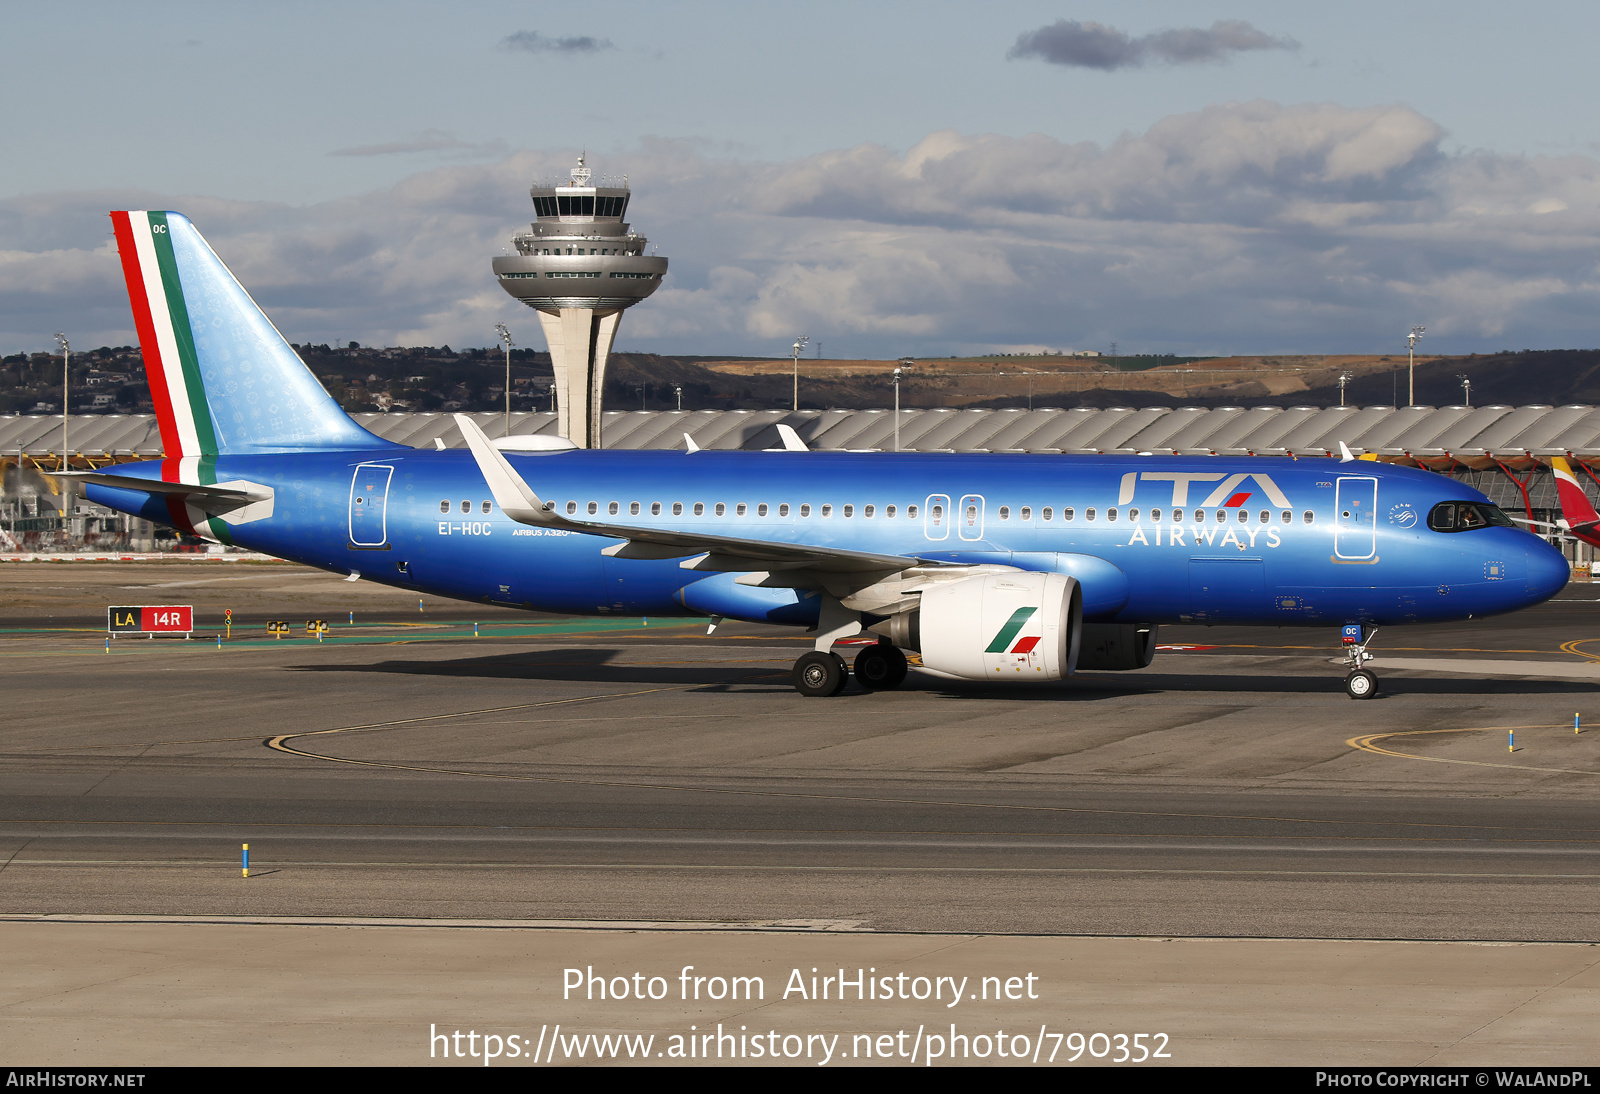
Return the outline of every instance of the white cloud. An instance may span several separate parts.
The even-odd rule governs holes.
[[[630,174],[636,189],[629,217],[672,261],[664,287],[624,318],[619,346],[668,352],[782,354],[796,333],[808,333],[838,356],[936,355],[981,345],[1102,347],[1113,338],[1130,352],[1386,351],[1413,322],[1428,325],[1437,349],[1471,350],[1592,344],[1600,233],[1600,160],[1445,153],[1439,125],[1407,108],[1258,103],[1223,104],[1167,119],[1105,147],[1050,138],[932,133],[903,154],[870,144],[777,164],[713,155],[687,142],[652,140],[595,168]],[[508,321],[524,344],[542,345],[535,323],[493,281],[488,262],[529,217],[528,180],[562,174],[576,150],[517,153],[491,165],[458,164],[421,173],[388,190],[302,208],[149,194],[45,194],[0,203],[0,350],[45,348],[52,330],[66,329],[80,346],[133,340],[105,209],[169,207],[186,211],[291,340],[319,342],[342,336],[373,344],[489,344],[494,322]]]

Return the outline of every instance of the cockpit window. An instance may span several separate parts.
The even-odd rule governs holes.
[[[1467,502],[1445,502],[1437,505],[1429,512],[1428,525],[1432,530],[1440,532],[1454,532],[1474,530],[1492,526],[1501,527],[1515,527],[1515,523],[1497,507],[1490,504]]]

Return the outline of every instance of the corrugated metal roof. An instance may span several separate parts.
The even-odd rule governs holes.
[[[1494,467],[1497,461],[1531,468],[1540,456],[1568,454],[1600,467],[1600,409],[1591,406],[1290,408],[1265,406],[1249,408],[966,409],[907,409],[899,415],[901,448],[910,451],[1128,452],[1318,456],[1337,451],[1341,440],[1357,453],[1374,452],[1393,462],[1413,462],[1440,469]],[[776,424],[790,424],[810,446],[825,449],[883,449],[893,445],[895,416],[886,410],[609,412],[605,416],[606,447],[625,449],[678,449],[687,432],[702,449],[756,449],[781,447]],[[95,462],[160,457],[163,448],[153,415],[78,415],[68,421],[72,454]],[[414,447],[462,446],[452,415],[439,413],[355,414],[357,421],[380,436]],[[44,461],[59,458],[61,418],[26,414],[0,418],[0,456],[18,453]],[[512,414],[512,434],[556,434],[554,414],[521,412]],[[470,415],[492,438],[504,432],[503,413],[480,412]]]

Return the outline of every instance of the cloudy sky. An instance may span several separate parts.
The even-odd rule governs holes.
[[[543,347],[535,321],[494,283],[488,261],[530,217],[529,182],[563,174],[583,147],[597,172],[629,174],[635,193],[629,217],[672,260],[665,286],[623,320],[619,348],[680,353],[782,355],[795,334],[808,333],[827,357],[933,355],[1050,347],[1174,353],[1391,352],[1412,324],[1428,326],[1427,349],[1457,352],[1600,345],[1600,99],[1589,88],[1600,6],[1548,0],[1522,5],[1354,0],[1319,6],[1259,2],[713,3],[76,3],[6,6],[0,170],[0,353],[44,349],[61,328],[81,347],[134,341],[106,210],[167,207],[187,213],[292,341],[483,345],[504,320],[523,343]]]

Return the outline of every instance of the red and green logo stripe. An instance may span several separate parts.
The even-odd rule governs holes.
[[[999,653],[1006,652],[1012,641],[1027,622],[1038,610],[1037,606],[1019,608],[1014,611],[1006,623],[1002,626],[986,649],[985,653]],[[1037,637],[1023,639],[1012,652],[1027,652],[1037,644]]]

